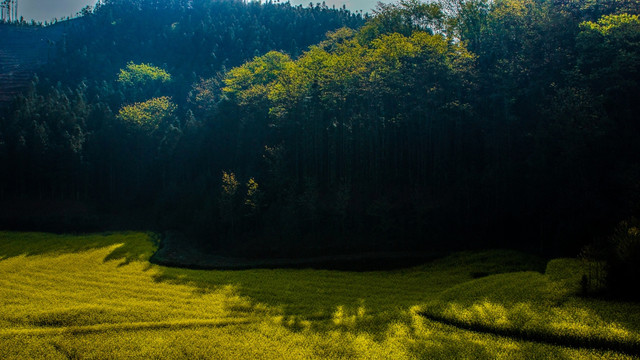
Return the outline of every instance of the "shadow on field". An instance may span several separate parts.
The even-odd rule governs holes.
[[[406,251],[384,252],[366,252],[360,253],[325,255],[309,257],[277,257],[273,256],[255,257],[241,257],[220,253],[197,244],[192,240],[176,233],[168,233],[163,236],[158,249],[150,259],[152,263],[164,266],[203,270],[237,270],[260,269],[306,269],[352,271],[358,272],[367,271],[398,270],[427,263],[443,256],[443,252],[410,252]]]
[[[473,252],[443,256],[402,256],[398,253],[375,257],[374,253],[359,257],[327,257],[292,261],[288,259],[262,260],[254,262],[217,257],[198,259],[200,266],[195,266],[189,250],[167,247],[165,242],[163,249],[154,255],[154,263],[162,263],[155,281],[165,281],[196,286],[202,292],[213,292],[224,286],[233,286],[241,296],[248,297],[254,306],[266,305],[282,316],[282,325],[295,332],[310,327],[319,330],[343,329],[351,332],[384,333],[390,324],[400,321],[410,321],[408,312],[411,307],[432,299],[450,287],[476,278],[504,272],[532,270],[543,272],[545,261],[536,257],[513,251],[503,250],[484,252]],[[166,256],[172,252],[177,260],[173,263],[166,261]],[[165,261],[158,261],[159,254]]]
[[[519,341],[533,342],[579,349],[613,350],[635,356],[640,355],[640,345],[636,343],[604,338],[590,338],[580,334],[571,333],[559,334],[555,334],[544,331],[526,330],[518,328],[502,328],[467,322],[427,313],[420,314],[429,320],[435,321],[461,329],[483,334],[488,334],[495,335]]]
[[[158,239],[157,235],[149,233],[131,232],[125,232],[77,235],[24,232],[0,232],[0,260],[18,256],[57,255],[82,252],[88,250],[120,245],[103,260],[123,260],[123,264],[138,260],[147,260],[153,253],[157,247]]]
[[[269,309],[280,319],[278,324],[294,334],[311,330],[326,338],[339,334],[334,344],[325,344],[328,350],[338,347],[347,352],[353,350],[355,356],[359,353],[354,345],[363,339],[373,339],[372,346],[409,346],[424,358],[503,358],[511,354],[546,354],[553,352],[556,359],[575,359],[574,351],[556,347],[572,343],[545,341],[478,329],[469,329],[415,312],[412,307],[438,299],[452,288],[490,280],[497,274],[513,275],[522,274],[543,277],[544,260],[514,251],[496,250],[492,251],[459,253],[437,259],[417,267],[388,271],[353,272],[306,269],[260,269],[231,271],[225,270],[202,270],[160,267],[156,280],[197,286],[203,292],[213,292],[225,286],[232,286],[238,294],[248,299],[251,306],[240,310],[250,313],[256,308]],[[606,351],[606,347],[586,343],[573,347],[577,351],[590,351],[593,347]],[[521,282],[508,285],[514,291],[527,290],[525,275]],[[629,349],[617,347],[617,351]]]
[[[480,333],[497,335],[513,339],[575,348],[612,350],[636,356],[640,354],[640,304],[582,297],[579,284],[583,273],[582,262],[575,259],[554,259],[548,263],[546,273],[528,272],[517,272],[494,275],[457,284],[442,292],[432,301],[423,306],[420,314],[430,320]]]
[[[505,358],[515,354],[561,352],[554,358],[565,358],[563,349],[539,341],[531,342],[487,329],[465,329],[457,323],[446,323],[448,318],[430,319],[420,312],[423,305],[437,301],[448,307],[454,301],[468,301],[466,308],[475,309],[476,298],[485,298],[500,303],[495,306],[479,308],[479,314],[493,314],[486,309],[503,309],[505,300],[518,303],[544,297],[557,302],[554,296],[545,295],[552,281],[542,273],[545,261],[530,255],[508,250],[458,253],[430,260],[417,266],[387,270],[365,271],[358,265],[355,271],[321,269],[262,268],[238,270],[203,270],[152,265],[148,261],[157,247],[157,238],[147,233],[122,233],[87,235],[62,235],[0,232],[0,265],[5,258],[44,255],[52,258],[34,259],[32,263],[63,267],[76,260],[75,256],[55,258],[59,255],[88,252],[77,257],[81,265],[70,264],[71,273],[55,268],[66,280],[60,283],[46,279],[37,284],[52,283],[52,294],[69,293],[76,303],[71,307],[47,309],[25,319],[37,328],[20,336],[43,335],[64,337],[69,328],[86,336],[101,333],[181,328],[175,334],[218,326],[218,320],[229,319],[247,325],[232,334],[247,337],[238,344],[272,341],[279,346],[285,340],[292,341],[289,345],[313,347],[313,353],[325,358],[356,357],[368,349],[383,354],[382,358]],[[108,292],[121,305],[118,310],[102,308],[98,299],[93,308],[87,308],[85,295],[101,297]],[[565,279],[566,267],[559,262],[557,279]],[[6,262],[17,270],[24,258]],[[92,276],[79,280],[75,275],[86,272]],[[110,324],[110,319],[125,319],[125,323]],[[9,338],[17,333],[0,333],[0,337]],[[176,318],[160,322],[168,313]],[[110,262],[96,271],[91,267]],[[79,284],[87,285],[77,292],[74,287]],[[132,267],[116,268],[132,261]],[[77,343],[70,343],[69,349],[77,349]],[[534,316],[539,309],[531,307]],[[562,320],[568,316],[553,316]]]

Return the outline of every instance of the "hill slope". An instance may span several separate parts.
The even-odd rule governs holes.
[[[74,21],[70,20],[46,27],[26,26],[18,26],[7,24],[0,24],[0,106],[4,105],[28,86],[39,67],[47,62],[57,42],[61,40],[73,25]]]

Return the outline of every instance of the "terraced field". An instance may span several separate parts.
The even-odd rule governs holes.
[[[26,26],[20,26],[5,24],[0,24],[0,106],[9,102],[29,85],[38,67],[48,61],[55,52],[55,45],[63,36],[73,21],[67,21],[46,27]]]
[[[141,358],[280,359],[472,359],[481,358],[627,359],[636,357],[640,335],[640,305],[579,298],[576,294],[581,264],[575,260],[565,259],[550,261],[543,275],[545,264],[527,255],[506,251],[457,254],[420,266],[402,270],[378,272],[348,272],[321,270],[265,270],[221,271],[189,270],[157,266],[148,261],[156,246],[155,237],[144,233],[122,233],[69,236],[47,234],[0,232],[0,359],[90,359]]]

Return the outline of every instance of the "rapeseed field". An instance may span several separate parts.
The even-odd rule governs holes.
[[[354,272],[319,270],[263,269],[236,271],[187,270],[154,265],[148,261],[158,245],[154,235],[145,233],[121,233],[82,235],[0,232],[0,359],[499,359],[633,359],[640,343],[640,305],[585,298],[578,296],[581,263],[571,259],[555,259],[545,264],[532,257],[512,251],[461,252],[417,267],[394,271]]]

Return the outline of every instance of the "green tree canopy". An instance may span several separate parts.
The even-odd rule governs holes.
[[[158,97],[142,102],[126,106],[120,109],[118,116],[119,119],[128,125],[144,130],[146,132],[152,132],[158,129],[162,123],[172,119],[177,108],[176,106],[169,97]]]
[[[640,70],[640,19],[637,15],[621,14],[604,16],[596,22],[583,22],[580,27],[582,31],[578,36],[578,46],[581,51],[578,62],[582,72],[594,82],[607,87],[616,87],[633,85],[638,86],[634,83],[638,78],[638,70]]]
[[[257,57],[241,66],[232,69],[224,80],[225,86],[222,91],[231,96],[236,96],[241,104],[249,104],[253,99],[263,97],[268,93],[267,86],[278,77],[279,73],[284,70],[291,61],[288,55],[275,51],[271,51],[264,55]]]
[[[121,69],[120,73],[118,77],[118,82],[123,85],[133,87],[143,87],[150,86],[157,83],[166,83],[171,81],[171,75],[164,70],[158,67],[156,67],[150,64],[134,64],[133,62],[129,62],[126,67],[126,69]]]
[[[375,16],[363,27],[359,34],[360,40],[364,42],[370,41],[375,38],[383,34],[399,33],[408,36],[415,30],[426,31],[432,34],[438,32],[443,31],[445,28],[443,8],[441,4],[437,2],[426,3],[418,0],[401,0],[396,3],[387,4],[379,2],[374,13]]]

